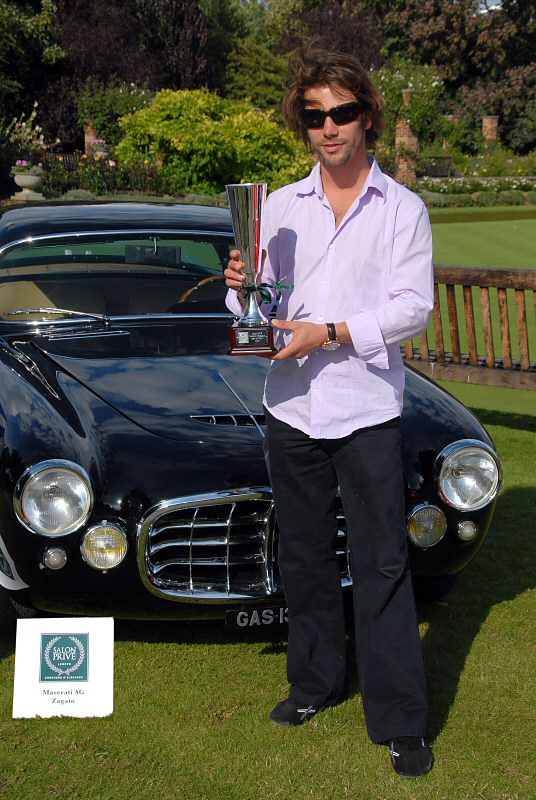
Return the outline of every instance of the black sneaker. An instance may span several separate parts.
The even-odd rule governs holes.
[[[391,762],[396,772],[402,776],[410,778],[418,777],[426,774],[431,770],[434,762],[433,754],[430,748],[421,737],[404,736],[393,739],[389,743]]]
[[[276,705],[270,714],[270,721],[280,726],[291,727],[301,725],[308,721],[320,711],[323,707],[317,707],[304,705],[287,698]]]

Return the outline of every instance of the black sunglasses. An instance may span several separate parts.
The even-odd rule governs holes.
[[[336,125],[341,126],[346,125],[356,120],[363,111],[364,107],[359,101],[355,101],[337,106],[325,111],[320,109],[312,108],[301,109],[301,118],[303,123],[307,129],[322,129],[328,115]]]

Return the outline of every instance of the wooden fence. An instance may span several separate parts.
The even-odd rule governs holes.
[[[428,332],[413,340],[407,340],[403,349],[405,360],[412,366],[430,377],[448,380],[515,388],[536,389],[536,270],[518,269],[509,270],[435,265],[435,300],[432,324]]]

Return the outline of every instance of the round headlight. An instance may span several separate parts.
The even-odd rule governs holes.
[[[81,545],[81,553],[85,562],[95,569],[106,571],[119,565],[125,557],[128,545],[125,531],[115,523],[102,522],[89,529],[83,538]]]
[[[472,440],[463,440],[454,443],[445,448],[440,454],[436,462],[439,468],[439,491],[442,498],[446,503],[461,511],[475,511],[489,504],[496,496],[499,490],[501,482],[501,472],[498,460],[493,451],[485,443]]]
[[[445,533],[447,525],[445,515],[442,510],[432,505],[424,504],[420,504],[413,509],[408,518],[407,525],[408,536],[414,544],[420,548],[425,549],[431,547],[439,542],[443,537]]]
[[[91,511],[93,497],[89,477],[83,469],[74,463],[60,460],[50,460],[36,465],[26,470],[17,483],[14,495],[14,508],[20,522],[31,531],[47,536],[56,536],[70,533],[81,527],[87,520]]]

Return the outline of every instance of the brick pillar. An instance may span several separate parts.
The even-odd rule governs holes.
[[[498,116],[487,116],[482,118],[482,132],[485,140],[489,143],[497,141],[498,137]]]
[[[395,148],[397,164],[396,180],[402,183],[410,183],[416,181],[416,160],[419,150],[419,144],[417,136],[413,132],[408,121],[402,117],[397,120],[395,139]]]
[[[86,125],[84,127],[84,151],[86,155],[92,155],[92,148],[93,142],[96,137],[96,131],[92,126]]]

